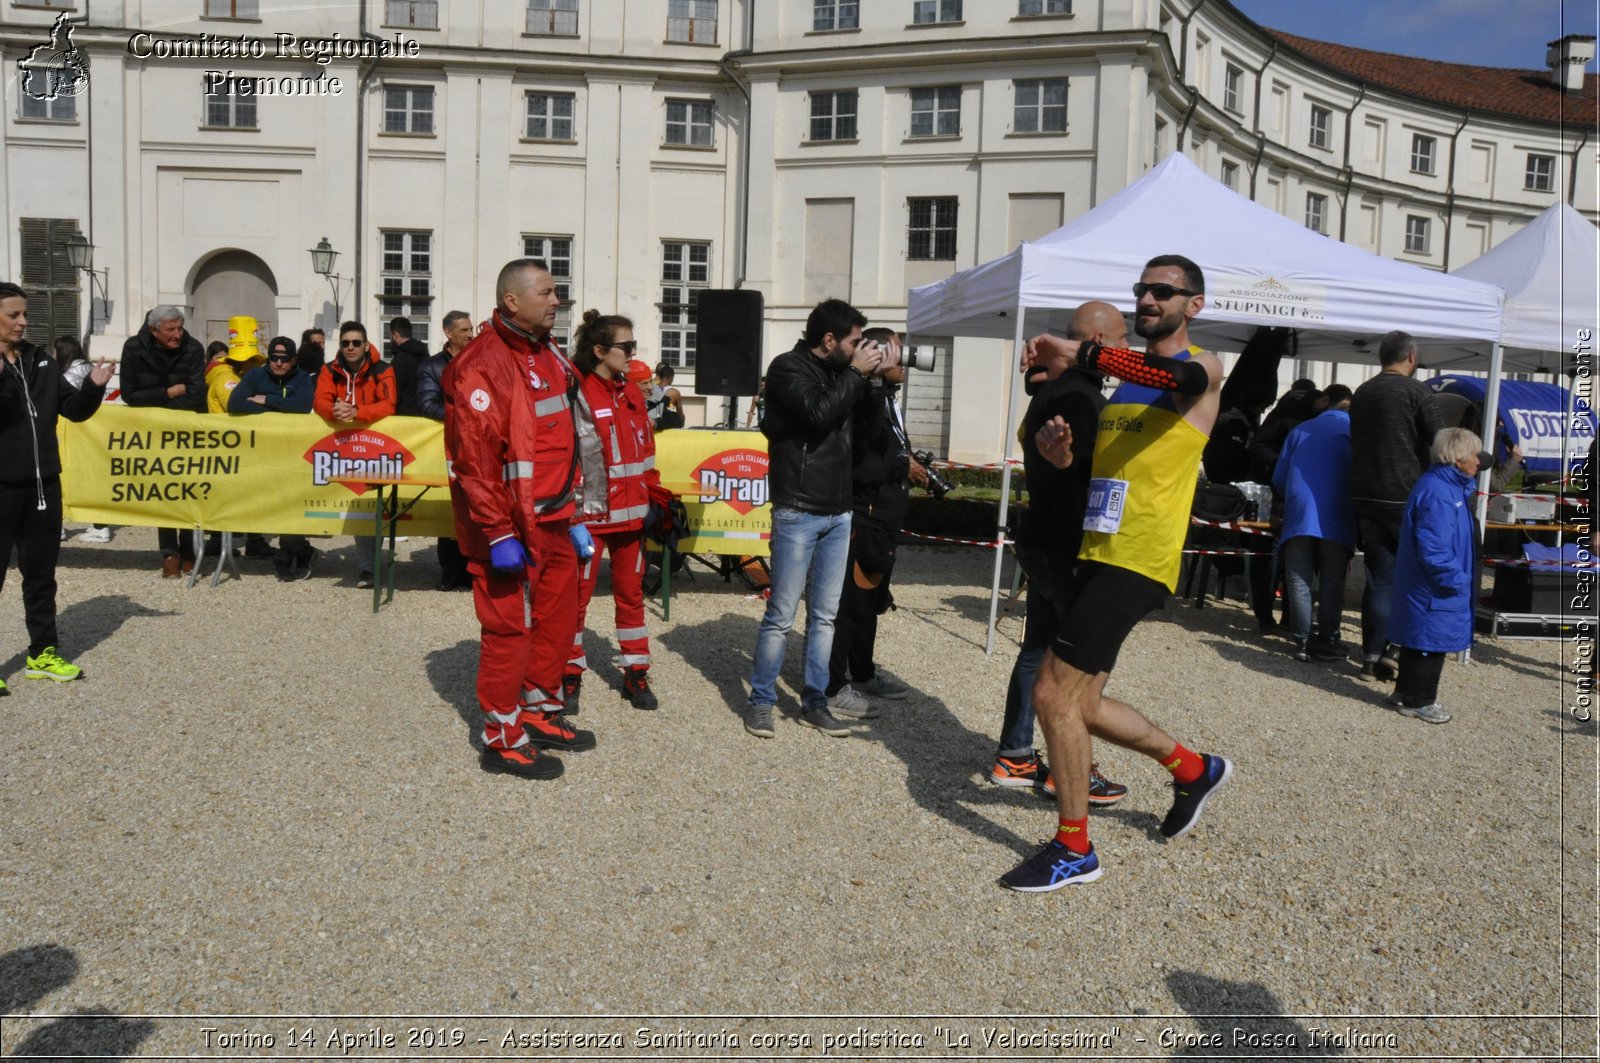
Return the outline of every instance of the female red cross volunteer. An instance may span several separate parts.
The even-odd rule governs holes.
[[[655,467],[655,443],[644,396],[637,385],[628,379],[629,360],[636,350],[631,319],[589,309],[575,338],[573,362],[581,372],[583,396],[592,414],[604,457],[605,475],[602,483],[584,482],[584,494],[604,495],[604,513],[586,522],[595,545],[592,554],[581,562],[577,624],[563,682],[564,708],[574,713],[587,661],[584,646],[584,618],[596,585],[602,549],[610,553],[616,632],[624,668],[623,695],[636,709],[656,709],[659,703],[648,682],[650,655],[642,585],[644,572],[643,525],[652,497],[665,507],[670,501]]]

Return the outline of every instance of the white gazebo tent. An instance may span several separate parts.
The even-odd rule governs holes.
[[[1487,362],[1500,333],[1500,288],[1383,258],[1321,235],[1226,188],[1176,153],[1135,183],[1059,229],[1002,257],[909,292],[907,332],[915,338],[968,336],[1013,339],[1018,351],[1027,337],[1046,331],[1064,331],[1076,306],[1094,298],[1131,310],[1131,287],[1146,261],[1159,254],[1180,253],[1196,261],[1206,273],[1207,306],[1190,330],[1197,343],[1241,351],[1256,326],[1286,326],[1302,330],[1301,356],[1375,364],[1379,338],[1398,327],[1418,337],[1419,355],[1429,363]],[[1001,540],[1008,510],[1011,448],[1020,400],[1016,373],[1006,366],[1008,409],[1004,438],[1005,472],[999,519]],[[986,649],[992,653],[1003,550],[997,548]]]
[[[1576,346],[1586,343],[1591,356],[1591,369],[1582,388],[1577,377],[1570,382],[1569,403],[1584,401],[1593,408],[1592,353],[1600,318],[1600,230],[1567,204],[1558,203],[1478,258],[1454,271],[1455,276],[1500,286],[1506,292],[1499,349],[1518,367],[1533,365],[1558,373],[1565,367],[1577,369]],[[1483,425],[1494,425],[1499,406],[1499,373],[1491,369],[1486,391]],[[1569,408],[1566,420],[1569,436],[1573,410]],[[1562,463],[1570,469],[1570,455]]]

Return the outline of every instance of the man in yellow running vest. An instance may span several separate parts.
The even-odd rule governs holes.
[[[1057,787],[1058,834],[1033,855],[1000,878],[1003,886],[1025,892],[1045,892],[1098,878],[1102,869],[1087,832],[1092,735],[1159,760],[1173,775],[1174,802],[1159,830],[1172,839],[1193,828],[1209,798],[1229,781],[1233,766],[1223,757],[1190,751],[1129,705],[1102,693],[1124,640],[1144,614],[1160,606],[1176,586],[1201,455],[1217,416],[1223,371],[1216,356],[1189,345],[1187,325],[1205,306],[1203,272],[1180,254],[1151,258],[1134,287],[1136,333],[1148,342],[1144,353],[1041,335],[1026,344],[1024,365],[1044,365],[1052,378],[1075,364],[1122,380],[1099,415],[1083,541],[1070,607],[1038,674],[1033,692],[1036,712],[1045,735]],[[1042,427],[1035,437],[1040,451],[1059,468],[1072,463],[1070,428],[1058,417]]]

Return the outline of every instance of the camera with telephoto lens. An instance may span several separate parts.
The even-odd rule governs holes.
[[[934,467],[935,458],[931,451],[927,450],[913,451],[912,457],[926,470],[927,480],[926,488],[936,501],[942,501],[945,495],[956,487],[938,471]]]
[[[902,336],[900,343],[898,364],[904,367],[916,369],[922,371],[934,371],[936,364],[936,352],[931,348],[916,348],[905,344]],[[876,343],[875,346],[886,348],[886,344]]]

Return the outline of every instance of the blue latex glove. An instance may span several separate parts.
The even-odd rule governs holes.
[[[577,524],[569,527],[569,536],[579,560],[585,562],[594,556],[596,549],[591,533],[585,525]]]
[[[516,537],[508,537],[492,544],[490,551],[490,564],[495,573],[502,578],[520,580],[524,578],[527,565],[527,555],[523,545]]]

